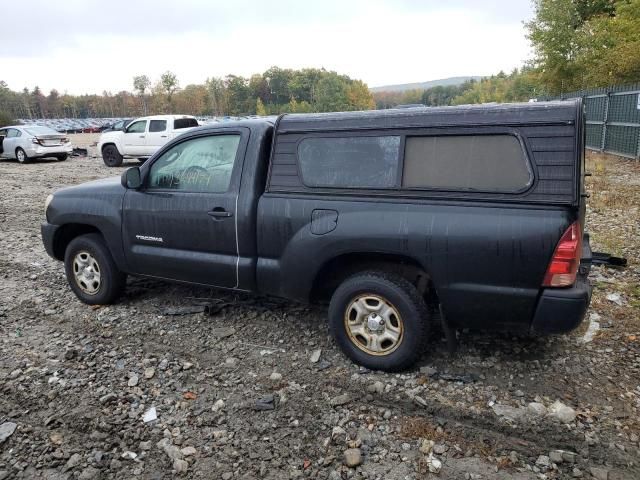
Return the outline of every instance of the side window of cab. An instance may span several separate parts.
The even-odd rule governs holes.
[[[146,129],[147,120],[140,120],[132,123],[127,127],[126,132],[127,133],[144,133]]]
[[[169,190],[186,192],[213,193],[223,193],[229,189],[232,174],[236,159],[241,136],[237,133],[193,138],[175,145],[160,156],[152,165],[149,172],[147,190]]]

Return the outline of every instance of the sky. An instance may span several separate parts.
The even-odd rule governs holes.
[[[165,70],[176,73],[181,86],[231,74],[246,76],[263,72],[273,65],[285,68],[323,67],[364,81],[371,87],[401,83],[419,82],[461,75],[489,75],[518,67],[532,55],[522,22],[533,17],[531,0],[224,0],[99,0],[22,0],[3,3],[0,33],[0,77],[14,90],[39,86],[45,94],[52,88],[72,94],[133,91],[132,76],[147,74],[154,84]]]

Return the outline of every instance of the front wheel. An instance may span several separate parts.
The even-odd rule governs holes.
[[[340,285],[333,295],[329,307],[329,323],[332,334],[344,353],[357,363],[373,370],[394,371],[405,370],[414,364],[423,353],[429,332],[429,315],[425,302],[414,286],[401,276],[377,271],[359,273],[349,278]]]
[[[126,282],[126,275],[118,269],[101,235],[97,234],[87,234],[72,239],[65,252],[65,270],[68,283],[75,294],[82,302],[92,305],[113,303],[123,292]]]
[[[28,163],[29,159],[26,153],[22,148],[18,147],[15,152],[17,161],[22,164]]]
[[[123,156],[120,154],[115,145],[106,145],[102,150],[102,154],[105,165],[109,167],[114,167],[121,166],[123,161]]]
[[[68,156],[69,155],[65,153],[63,154],[58,154],[56,155],[56,159],[59,161],[63,161],[67,160]]]

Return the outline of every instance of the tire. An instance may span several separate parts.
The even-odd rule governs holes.
[[[79,299],[84,303],[92,305],[101,305],[113,303],[123,292],[126,284],[126,275],[118,269],[101,235],[93,233],[79,236],[72,240],[66,249],[64,263],[67,280],[72,290]],[[78,271],[82,266],[89,267],[89,270]],[[96,285],[96,270],[99,275]]]
[[[376,271],[358,273],[344,281],[333,294],[329,308],[329,324],[331,332],[339,346],[348,357],[356,363],[371,369],[392,372],[402,371],[412,366],[421,356],[424,351],[429,334],[429,313],[424,300],[412,284],[399,275]],[[371,317],[376,311],[378,299],[381,313],[387,308],[387,315]],[[399,339],[394,342],[388,338],[394,335]],[[364,308],[364,314],[358,313],[358,308]],[[371,321],[378,330],[371,330]],[[362,334],[353,331],[360,329]]]
[[[29,162],[29,158],[24,150],[20,147],[18,147],[15,152],[17,161],[22,164],[28,163]]]
[[[59,161],[63,161],[67,160],[68,156],[68,154],[64,153],[65,154],[60,154],[56,155],[56,159]]]
[[[110,144],[103,147],[102,152],[103,160],[106,166],[111,167],[117,167],[122,165],[123,161],[123,157],[118,151],[115,145]]]

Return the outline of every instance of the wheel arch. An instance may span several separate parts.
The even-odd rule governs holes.
[[[425,299],[428,304],[439,304],[437,290],[432,277],[418,261],[408,256],[395,254],[360,252],[337,255],[323,263],[316,273],[313,280],[309,298],[313,302],[320,302],[327,301],[342,282],[347,278],[361,271],[379,271],[398,274],[414,285]]]
[[[97,227],[88,224],[74,223],[69,223],[61,226],[56,232],[53,241],[53,251],[55,259],[62,261],[64,260],[65,252],[70,242],[74,239],[82,235],[93,233],[96,233],[105,238],[103,233]]]

